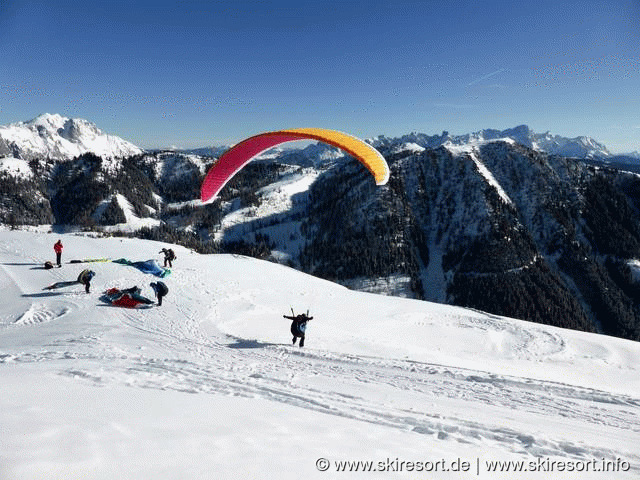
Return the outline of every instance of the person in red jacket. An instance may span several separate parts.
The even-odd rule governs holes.
[[[58,267],[62,266],[61,265],[61,258],[63,247],[61,240],[59,239],[54,245],[54,250],[56,254],[56,259]]]

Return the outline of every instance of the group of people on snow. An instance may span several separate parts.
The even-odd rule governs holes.
[[[294,346],[299,337],[299,346],[304,347],[307,322],[314,319],[307,314],[309,312],[296,315],[292,309],[292,315],[283,315],[283,317],[292,321],[290,330],[293,336],[292,343]],[[164,282],[159,281],[149,283],[156,297],[158,306],[162,306],[162,300],[168,293],[168,288]],[[94,271],[89,269],[85,269],[77,276],[77,283],[84,285],[86,293],[90,293],[91,281],[95,275]],[[177,258],[174,252],[171,248],[162,248],[160,252],[164,254],[164,267],[172,267],[172,261]],[[56,255],[56,265],[61,268],[61,258],[63,249],[63,245],[60,239],[54,245],[54,251]],[[140,289],[136,286],[126,289],[120,290],[122,294],[135,293],[140,294]],[[45,262],[45,268],[53,268],[52,262]],[[60,282],[64,284],[69,282]]]
[[[95,275],[95,271],[88,269],[84,269],[79,274],[76,282],[58,282],[46,288],[48,289],[59,288],[59,286],[65,286],[69,284],[78,283],[84,285],[86,293],[90,293],[91,281]],[[151,282],[150,285],[154,292],[156,297],[158,306],[162,306],[162,298],[168,294],[168,288],[165,283],[161,281]],[[56,263],[57,267],[62,267],[61,262],[63,247],[62,241],[58,239],[53,248],[56,255]],[[167,263],[172,266],[171,261],[177,259],[172,249],[167,249],[163,248],[160,253],[164,253],[164,263],[166,268]],[[46,269],[53,268],[52,262],[46,261],[44,267]],[[133,288],[139,293],[140,289],[136,286]],[[131,289],[125,289],[121,292],[126,292]]]

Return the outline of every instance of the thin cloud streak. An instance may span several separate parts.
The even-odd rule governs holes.
[[[473,80],[467,84],[467,86],[471,86],[481,82],[501,73],[506,72],[507,70],[503,68],[500,69],[483,76]]]

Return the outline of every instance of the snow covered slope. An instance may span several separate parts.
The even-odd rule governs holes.
[[[153,277],[114,262],[70,264],[69,259],[109,258],[157,259],[161,244],[150,241],[0,230],[0,479],[220,478],[290,479],[309,478],[516,478],[515,473],[494,473],[494,469],[526,469],[526,479],[633,479],[640,475],[640,457],[637,448],[640,431],[640,343],[528,323],[449,306],[356,292],[279,265],[232,255],[198,255],[178,246],[173,272],[165,280],[171,291],[161,306],[140,310],[119,309],[99,301],[100,293],[107,288],[138,285],[148,297]],[[305,349],[290,346],[289,322],[281,317],[291,308],[312,313]],[[87,265],[96,272],[90,295],[77,287],[43,292],[48,283],[73,279]],[[62,269],[43,270],[42,264],[53,257],[52,245],[60,237],[65,245]],[[358,473],[335,472],[359,468]]]
[[[28,160],[36,158],[41,159],[49,158],[59,160],[70,159],[85,153],[90,152],[104,158],[125,157],[141,153],[142,149],[116,136],[105,134],[92,123],[82,119],[70,119],[57,114],[43,114],[27,122],[20,122],[0,127],[0,157],[14,157]]]

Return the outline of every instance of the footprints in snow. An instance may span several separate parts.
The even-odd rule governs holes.
[[[30,325],[48,322],[61,317],[70,311],[69,306],[55,306],[40,304],[32,304],[27,311],[20,315],[14,322],[15,325]]]

